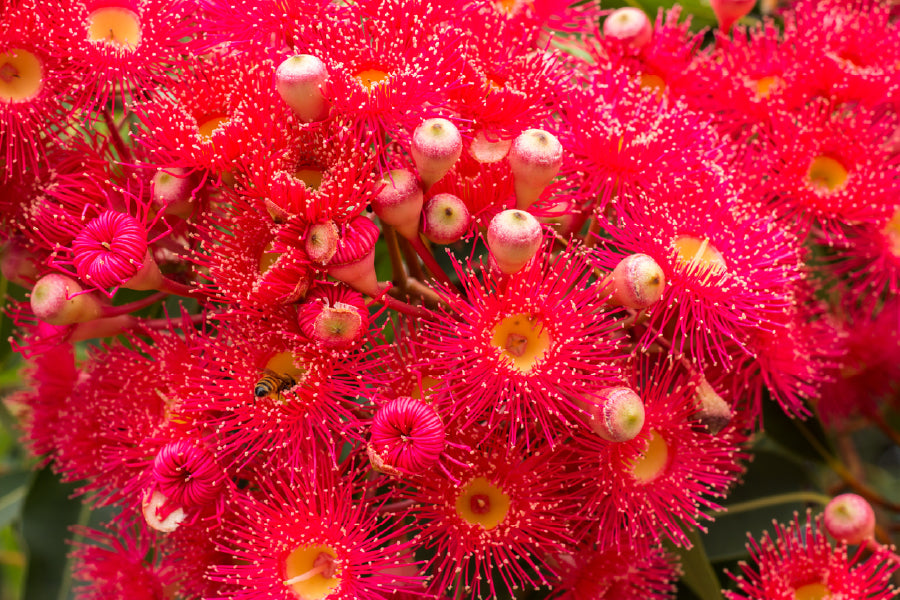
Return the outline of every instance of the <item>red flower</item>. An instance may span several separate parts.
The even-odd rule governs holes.
[[[822,528],[821,516],[813,517],[807,512],[807,522],[803,525],[797,516],[786,526],[776,524],[774,539],[767,531],[759,543],[751,539],[748,546],[751,556],[751,564],[741,563],[741,575],[732,576],[738,586],[738,591],[723,591],[728,600],[792,600],[803,597],[816,598],[856,598],[870,600],[887,600],[895,597],[896,591],[890,584],[892,574],[900,563],[890,550],[883,547],[864,557],[866,550],[861,546],[851,557],[845,544],[831,545]]]

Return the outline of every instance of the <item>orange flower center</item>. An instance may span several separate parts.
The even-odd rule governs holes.
[[[7,102],[11,103],[24,102],[31,100],[39,93],[42,87],[42,79],[43,71],[41,61],[32,53],[23,49],[13,49],[7,52],[0,52],[0,102]]]
[[[91,41],[101,42],[122,50],[133,51],[141,41],[141,25],[138,15],[129,9],[118,7],[104,7],[92,12],[88,18],[88,36]]]
[[[456,498],[455,507],[460,518],[469,524],[478,525],[486,530],[491,530],[503,522],[509,512],[510,504],[510,497],[498,486],[492,483],[483,477],[477,477],[467,484]]]

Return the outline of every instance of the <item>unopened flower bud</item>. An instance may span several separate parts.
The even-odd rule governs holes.
[[[311,55],[296,55],[288,58],[280,64],[276,71],[276,88],[279,94],[304,124],[324,119],[327,115],[329,107],[325,95],[325,87],[327,83],[328,73],[326,66],[319,58]]]
[[[412,138],[411,153],[420,178],[426,189],[439,180],[448,172],[459,158],[462,151],[462,139],[458,130],[454,124],[448,120],[441,118],[434,118],[426,120],[416,128]]]
[[[418,235],[419,225],[423,203],[423,192],[413,174],[406,170],[391,170],[380,182],[384,184],[379,192],[371,201],[372,207],[375,213],[383,223],[394,227],[401,236],[408,239]]]
[[[514,179],[515,191],[518,209],[526,209],[534,203],[557,174],[562,164],[563,150],[559,140],[551,133],[536,128],[525,131],[515,139],[510,152],[509,159]]]
[[[88,223],[72,242],[73,263],[81,280],[101,288],[120,286],[131,279],[143,268],[148,267],[145,262],[148,255],[147,232],[143,225],[131,215],[114,211],[106,211]]]
[[[711,0],[710,3],[718,21],[720,29],[725,33],[728,33],[735,22],[747,15],[751,11],[755,4],[755,0]]]
[[[50,274],[41,278],[35,285],[30,294],[30,301],[33,312],[38,319],[47,323],[60,326],[89,321],[101,317],[102,307],[99,301],[91,294],[83,292],[83,288],[73,278],[60,274]]]
[[[644,309],[657,302],[665,290],[666,280],[663,270],[653,258],[645,254],[633,254],[621,260],[604,282],[604,286],[612,286],[612,295],[608,303],[612,306],[622,306],[632,309]]]
[[[590,416],[589,425],[594,432],[601,437],[611,442],[624,442],[632,439],[639,434],[643,426],[645,418],[644,405],[639,395],[630,388],[621,386],[601,389],[596,395],[589,396],[584,404]]]
[[[505,274],[511,274],[518,271],[527,264],[540,248],[543,234],[541,226],[535,217],[525,211],[512,209],[501,212],[492,219],[487,231],[487,240],[491,255],[501,272]]]
[[[328,265],[328,274],[334,278],[365,294],[375,297],[380,295],[381,291],[378,285],[374,264],[375,252],[375,244],[380,232],[376,224],[364,216],[357,216],[346,226],[343,237],[339,241],[337,250]]]
[[[696,411],[694,416],[707,430],[712,435],[716,435],[729,424],[732,418],[732,408],[712,387],[702,376],[695,389],[694,393],[696,404]]]
[[[477,162],[487,164],[497,162],[506,157],[512,145],[512,140],[500,138],[497,134],[489,135],[482,131],[476,133],[469,147],[469,153]]]
[[[630,7],[625,7],[613,11],[606,19],[603,26],[603,32],[606,37],[614,38],[635,48],[641,48],[651,41],[652,29],[650,21],[646,14],[641,9]]]
[[[867,540],[874,538],[875,520],[873,509],[867,500],[857,494],[847,493],[835,497],[827,505],[824,512],[824,521],[827,532],[835,539],[849,544],[860,544]]]
[[[311,261],[323,265],[327,264],[334,255],[337,250],[339,239],[339,234],[337,226],[331,220],[324,223],[317,223],[310,225],[305,237],[305,250]]]
[[[23,287],[29,287],[39,277],[39,271],[34,253],[28,248],[22,239],[14,236],[4,248],[0,254],[0,272],[4,278]]]
[[[164,207],[167,214],[187,219],[193,211],[194,207],[192,194],[193,186],[188,170],[184,168],[159,169],[151,179],[151,198],[157,206]]]
[[[432,242],[445,245],[456,242],[468,231],[471,221],[471,216],[464,202],[457,196],[447,193],[435,195],[425,203],[423,214],[423,231],[426,237]]]

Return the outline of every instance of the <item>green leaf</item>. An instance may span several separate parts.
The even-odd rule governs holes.
[[[697,530],[691,530],[686,533],[693,547],[689,550],[681,549],[674,549],[681,558],[683,573],[681,581],[695,596],[704,600],[722,600],[721,585],[717,576],[706,553],[703,542]]]
[[[22,531],[27,547],[28,562],[23,600],[48,600],[67,597],[68,578],[66,574],[66,559],[69,548],[65,541],[68,536],[68,528],[79,520],[81,502],[71,498],[77,484],[61,484],[49,468],[45,467],[36,474],[26,499],[22,516]]]
[[[770,399],[765,398],[763,402],[763,419],[765,435],[786,450],[798,457],[818,462],[824,462],[822,450],[835,454],[830,441],[818,421],[814,419],[803,421],[789,417],[783,412],[778,404]]]
[[[17,471],[0,475],[0,528],[4,527],[20,516],[23,504],[28,491],[31,473],[27,471]]]

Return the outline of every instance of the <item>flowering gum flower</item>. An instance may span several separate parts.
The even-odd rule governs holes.
[[[563,464],[547,446],[541,445],[528,452],[520,445],[508,446],[506,432],[500,431],[479,445],[474,443],[484,432],[472,430],[465,438],[473,451],[455,450],[448,474],[433,473],[416,481],[416,486],[403,492],[416,502],[415,515],[424,546],[435,551],[425,568],[435,575],[428,588],[432,594],[448,589],[458,589],[470,598],[499,597],[502,590],[527,585],[535,587],[549,584],[548,572],[554,572],[547,553],[562,551],[571,544],[563,515],[568,507],[559,490],[565,489]],[[497,577],[491,576],[492,569],[502,574]]]
[[[69,56],[69,68],[82,83],[75,104],[87,107],[104,106],[112,100],[127,108],[136,91],[151,90],[168,81],[173,68],[184,66],[184,38],[192,37],[189,23],[190,5],[182,0],[81,0],[74,2],[50,0],[37,5],[43,19],[52,24],[54,34],[53,47]]]
[[[540,248],[543,237],[543,231],[539,222],[530,214],[522,210],[507,210],[500,213],[491,220],[487,234],[487,242],[493,259],[503,274],[512,274],[523,268],[536,254]]]
[[[418,235],[419,225],[424,198],[422,189],[419,185],[414,174],[407,169],[390,170],[381,180],[382,187],[371,201],[373,210],[382,222],[395,228],[400,235],[408,239]]]
[[[569,422],[574,423],[583,412],[578,403],[583,395],[615,384],[613,360],[618,357],[618,343],[612,335],[618,323],[599,309],[602,303],[596,285],[589,283],[592,271],[578,255],[570,251],[553,258],[544,254],[513,275],[505,276],[482,268],[455,266],[465,295],[443,289],[439,292],[446,303],[436,320],[422,323],[421,345],[437,356],[424,358],[424,366],[437,373],[440,384],[432,388],[439,406],[447,406],[448,422],[459,422],[462,428],[484,419],[493,427],[504,421],[512,422],[509,432],[513,439],[523,434],[530,440],[544,438],[553,440],[567,431],[559,425]]]
[[[36,13],[41,3],[31,0],[24,0],[9,8],[0,12],[0,182],[9,180],[17,173],[33,169],[43,161],[51,146],[50,142],[58,143],[58,136],[63,132],[69,112],[65,107],[69,94],[77,89],[75,80],[67,68],[65,54],[52,51],[47,39],[53,35],[46,22],[37,18]]]
[[[900,155],[892,155],[883,147],[883,141],[892,130],[895,118],[879,115],[862,107],[848,108],[820,98],[802,109],[799,114],[781,113],[773,119],[771,131],[766,140],[766,169],[746,165],[746,171],[766,180],[754,181],[765,199],[782,218],[794,224],[792,228],[803,237],[815,227],[820,228],[825,239],[839,242],[845,238],[844,224],[884,223],[894,212],[897,192],[900,187]]]
[[[869,539],[874,539],[875,523],[875,516],[871,505],[861,496],[851,493],[846,493],[835,497],[829,502],[824,511],[824,523],[827,533],[840,542],[848,544],[860,544]]]
[[[387,517],[379,515],[379,509],[389,498],[377,494],[353,470],[325,468],[305,471],[306,476],[289,482],[276,475],[261,483],[259,493],[239,496],[237,508],[223,525],[218,548],[223,554],[220,564],[212,566],[211,579],[226,583],[238,597],[266,597],[282,600],[305,598],[336,600],[374,600],[396,591],[421,586],[422,578],[417,573],[403,574],[399,568],[410,563],[414,547],[407,536],[412,531],[403,522],[403,516]]]
[[[610,443],[591,433],[580,433],[576,437],[579,467],[572,483],[583,487],[587,495],[584,514],[600,525],[595,532],[601,546],[655,543],[666,538],[680,546],[690,544],[681,527],[697,527],[702,519],[712,518],[703,511],[719,509],[713,498],[722,497],[743,470],[740,462],[746,457],[740,449],[747,437],[732,423],[715,437],[695,426],[693,387],[678,363],[645,358],[635,362],[627,384],[643,399],[645,416],[640,434],[628,441]]]
[[[471,216],[464,202],[457,196],[447,193],[435,194],[425,202],[423,209],[423,221],[422,232],[431,242],[444,245],[453,243],[459,240],[469,231],[471,224]]]
[[[833,548],[822,529],[821,515],[813,518],[808,512],[806,523],[801,523],[798,515],[787,526],[776,524],[775,538],[767,531],[760,542],[750,539],[748,546],[752,561],[739,563],[740,575],[731,575],[737,586],[737,591],[723,591],[727,600],[780,600],[784,598],[810,599],[841,598],[865,598],[869,600],[887,600],[895,597],[896,590],[890,585],[891,576],[898,566],[897,558],[889,549],[882,547],[869,554],[861,547],[851,557],[846,545],[842,543]]]
[[[139,527],[119,528],[112,530],[95,530],[75,525],[77,537],[74,542],[72,576],[76,583],[75,590],[79,597],[92,600],[106,598],[127,597],[136,600],[155,600],[165,596],[165,590],[180,587],[181,569],[168,565],[160,552],[155,552],[155,540],[151,532]]]
[[[603,24],[603,32],[605,36],[614,38],[634,47],[639,48],[649,43],[652,36],[652,24],[644,11],[640,9],[631,7],[625,7],[613,11],[605,20]]]
[[[524,210],[533,204],[558,173],[563,161],[563,149],[558,139],[551,133],[538,129],[528,129],[514,140],[510,152],[509,159],[515,185],[517,208]]]
[[[434,406],[411,397],[400,397],[389,401],[378,408],[373,418],[368,449],[371,458],[375,458],[373,465],[378,470],[391,474],[410,476],[425,474],[435,463],[444,450],[445,442],[444,426]]]
[[[727,183],[721,181],[702,188],[690,186],[678,192],[675,186],[659,186],[654,189],[653,200],[636,200],[617,210],[617,223],[605,230],[612,240],[600,242],[602,246],[618,248],[620,253],[611,256],[607,250],[598,251],[594,265],[609,272],[628,254],[641,253],[652,257],[664,272],[666,284],[662,297],[647,311],[648,327],[640,343],[646,347],[664,329],[675,354],[687,353],[696,359],[728,365],[738,356],[729,346],[731,342],[748,352],[749,335],[755,332],[776,332],[785,329],[785,313],[794,302],[792,285],[800,278],[800,248],[798,240],[768,217],[747,215],[739,216],[722,202],[737,193]]]
[[[328,71],[320,59],[310,55],[295,55],[284,60],[278,67],[275,73],[275,83],[278,93],[299,118],[301,122],[306,123],[322,120],[327,116],[328,104],[324,90],[328,77]]]
[[[445,175],[459,158],[462,151],[462,139],[458,130],[452,122],[442,118],[425,119],[415,130],[412,137],[410,150],[418,173],[426,190]]]

